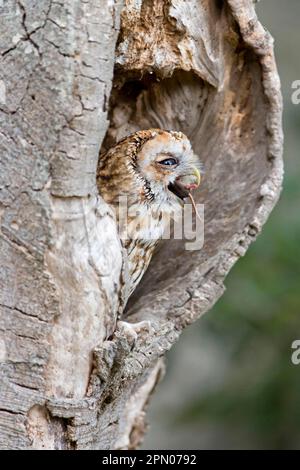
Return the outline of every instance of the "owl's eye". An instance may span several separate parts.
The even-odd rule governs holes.
[[[178,164],[178,160],[175,158],[169,158],[171,157],[167,158],[163,160],[156,162],[160,165],[172,167],[170,166],[176,166]]]

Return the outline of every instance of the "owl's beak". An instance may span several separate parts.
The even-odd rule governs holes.
[[[200,185],[201,177],[199,170],[195,167],[191,167],[191,173],[182,176],[178,178],[175,182],[168,185],[168,189],[172,192],[178,197],[183,200],[190,195],[190,191],[196,189]]]

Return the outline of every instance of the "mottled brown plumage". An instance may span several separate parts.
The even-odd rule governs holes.
[[[157,243],[163,233],[170,216],[175,216],[181,209],[183,199],[188,196],[190,191],[198,186],[200,181],[200,163],[198,157],[193,153],[190,143],[185,135],[179,132],[156,129],[150,129],[137,132],[123,139],[108,151],[100,157],[97,178],[98,189],[104,200],[114,208],[119,226],[120,236],[127,251],[130,280],[129,296],[133,292],[148,266]]]

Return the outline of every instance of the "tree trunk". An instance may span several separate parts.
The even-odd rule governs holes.
[[[0,344],[1,376],[0,389],[0,447],[14,449],[128,449],[138,447],[144,432],[145,407],[164,369],[164,354],[178,338],[183,328],[211,308],[224,291],[224,279],[230,269],[257,236],[278,198],[282,179],[281,97],[271,38],[257,20],[252,0],[125,0],[103,0],[55,2],[51,0],[9,0],[0,2],[2,62],[0,88],[1,144],[0,205],[1,232],[0,275],[1,295]],[[203,249],[191,253],[178,239],[164,242],[123,313],[123,293],[126,288],[126,268],[113,214],[97,194],[95,176],[99,150],[108,146],[131,131],[150,127],[180,130],[187,134],[205,166],[205,175],[198,202],[205,203],[205,241]],[[135,336],[129,323],[143,321],[152,322]],[[126,321],[115,324],[115,317],[121,314]]]

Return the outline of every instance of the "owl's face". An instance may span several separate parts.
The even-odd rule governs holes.
[[[194,154],[189,141],[185,135],[180,132],[168,131],[161,131],[152,130],[153,137],[146,142],[142,147],[136,158],[135,165],[138,177],[142,180],[141,190],[149,201],[160,204],[180,204],[183,199],[188,196],[189,192],[199,186],[200,182],[200,173],[201,165],[198,157]]]

